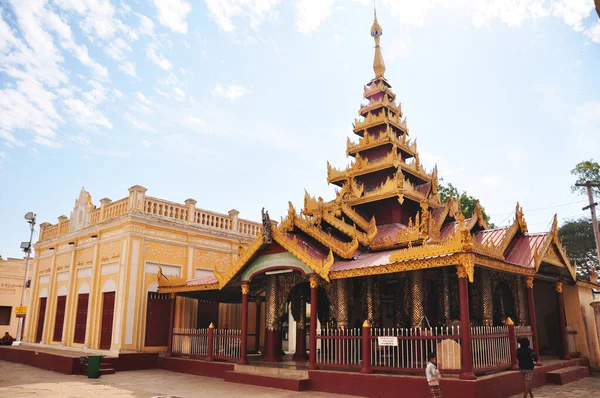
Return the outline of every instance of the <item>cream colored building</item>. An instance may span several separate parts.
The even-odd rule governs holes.
[[[26,263],[25,259],[9,258],[5,260],[0,260],[0,333],[2,337],[5,332],[9,332],[12,337],[16,339],[18,321],[15,310],[20,304],[23,286]]]
[[[236,210],[223,214],[197,208],[195,200],[189,199],[182,204],[146,196],[146,187],[134,186],[129,189],[129,196],[114,202],[106,198],[100,200],[99,207],[93,204],[90,194],[82,189],[69,218],[60,215],[57,224],[44,223],[40,225],[40,240],[34,245],[36,254],[32,262],[33,274],[24,341],[30,343],[89,349],[109,349],[113,351],[164,351],[167,347],[171,296],[157,293],[157,273],[160,267],[164,275],[191,279],[213,273],[214,269],[224,269],[237,260],[238,253],[262,231],[262,224],[240,219]],[[197,300],[177,297],[175,327],[198,327],[197,322],[199,309]]]

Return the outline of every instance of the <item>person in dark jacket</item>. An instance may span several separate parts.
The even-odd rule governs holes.
[[[537,362],[537,358],[536,354],[534,350],[530,348],[530,341],[526,338],[521,338],[519,341],[520,347],[517,351],[517,358],[521,375],[524,381],[524,389],[523,398],[527,398],[528,394],[533,398],[531,384],[535,362]]]

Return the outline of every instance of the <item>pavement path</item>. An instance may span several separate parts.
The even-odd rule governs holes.
[[[600,397],[600,375],[595,375],[595,376],[582,379],[562,386],[554,385],[546,385],[533,390],[534,396],[536,398],[589,398]],[[510,398],[521,398],[522,394],[520,395],[516,395]]]
[[[145,370],[126,372],[119,372],[113,375],[106,375],[98,379],[89,379],[83,376],[66,375],[11,362],[0,361],[0,397],[27,397],[56,398],[67,397],[71,398],[106,397],[126,398],[133,397],[141,397],[145,398],[232,397],[238,396],[276,398],[317,397],[348,398],[351,396],[313,392],[294,392],[225,382],[220,379],[197,376],[161,370]],[[600,397],[600,376],[587,378],[562,386],[547,385],[534,390],[534,397],[539,398],[587,398]],[[521,398],[520,394],[511,398]]]
[[[301,393],[225,382],[220,379],[178,373],[162,370],[144,370],[125,372],[118,372],[112,375],[105,375],[97,379],[89,379],[84,376],[67,375],[35,368],[22,364],[0,361],[0,397],[6,397],[17,398],[34,396],[44,398],[71,397],[75,398],[104,397],[114,397],[118,398],[141,397],[147,398],[156,397],[166,398],[209,397],[234,397],[238,396],[251,397],[281,398],[312,397],[333,397],[342,398],[350,396],[312,392],[305,392]]]

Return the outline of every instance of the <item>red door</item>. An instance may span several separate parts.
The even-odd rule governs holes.
[[[169,330],[170,300],[169,294],[161,294],[150,292],[148,294],[148,299],[146,323],[145,346],[168,346]]]
[[[53,341],[58,342],[62,341],[62,335],[64,323],[65,313],[66,300],[66,296],[57,296],[57,305],[53,337]]]
[[[76,317],[75,322],[74,343],[78,343],[82,344],[85,342],[85,338],[87,322],[87,313],[89,297],[89,294],[79,294],[78,297]]]
[[[43,297],[44,298],[40,298],[38,320],[36,336],[36,340],[35,340],[37,343],[41,342],[45,319],[45,315],[47,298]]]
[[[110,349],[111,345],[114,312],[115,296],[115,292],[107,292],[103,294],[103,305],[102,309],[101,330],[100,349]]]

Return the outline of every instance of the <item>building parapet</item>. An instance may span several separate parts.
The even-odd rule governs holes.
[[[177,203],[145,195],[146,189],[140,186],[134,186],[129,189],[129,196],[114,202],[107,198],[101,199],[99,208],[92,204],[90,195],[83,189],[69,220],[66,216],[60,216],[57,224],[44,223],[40,225],[40,241],[45,241],[80,230],[129,213],[134,212],[163,217],[167,219],[186,222],[195,225],[252,236],[257,236],[262,233],[262,224],[238,218],[239,212],[233,209],[226,214],[196,208],[196,199],[187,199],[184,204]]]

